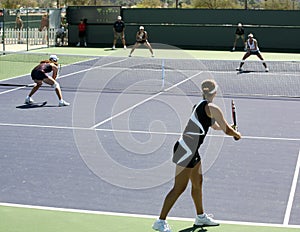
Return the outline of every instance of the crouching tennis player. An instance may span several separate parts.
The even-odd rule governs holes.
[[[56,78],[58,74],[58,57],[55,55],[51,55],[48,60],[44,60],[39,63],[31,72],[31,76],[35,84],[33,88],[25,100],[25,104],[33,104],[34,102],[32,98],[31,98],[34,93],[42,86],[43,82],[53,87],[54,88],[59,100],[59,102],[58,106],[67,106],[71,104],[63,100],[61,89],[59,84],[56,80]],[[52,77],[47,74],[48,73],[49,73],[52,72]]]
[[[237,140],[241,138],[241,134],[233,129],[226,121],[220,108],[212,102],[217,92],[217,83],[213,80],[206,80],[201,83],[203,98],[198,104],[194,106],[192,113],[185,129],[178,141],[175,143],[173,157],[173,161],[176,165],[175,179],[174,186],[167,195],[164,201],[162,209],[158,221],[157,219],[151,228],[160,232],[172,232],[166,220],[167,215],[181,194],[183,193],[187,186],[190,180],[192,184],[192,189],[191,194],[196,210],[197,215],[194,224],[197,226],[218,226],[219,224],[211,217],[204,213],[202,198],[202,182],[203,180],[201,164],[201,158],[198,152],[199,147],[203,142],[210,127],[216,130],[223,130],[228,135],[235,137]]]
[[[251,33],[250,33],[246,42],[247,46],[247,50],[244,56],[243,57],[241,62],[238,68],[235,69],[238,71],[243,71],[242,67],[244,64],[246,59],[252,55],[255,55],[261,60],[266,72],[269,72],[269,70],[261,54],[259,49],[257,40],[253,38],[253,34]]]

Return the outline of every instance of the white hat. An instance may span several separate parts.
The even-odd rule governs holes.
[[[54,61],[55,62],[56,62],[60,59],[55,55],[50,55],[49,59]]]
[[[140,31],[141,30],[145,28],[142,26],[139,27]]]
[[[120,16],[118,16],[117,19],[120,20],[123,18]]]
[[[238,23],[238,27],[242,27],[242,23]]]
[[[251,33],[247,36],[253,38],[253,34]]]

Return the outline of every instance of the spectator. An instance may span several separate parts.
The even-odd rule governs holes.
[[[126,49],[125,34],[125,24],[123,20],[122,22],[122,17],[118,15],[117,20],[113,25],[114,36],[113,45],[112,49],[115,49],[116,43],[119,37],[121,39],[124,49]]]
[[[87,24],[86,26],[87,19],[81,19],[79,24],[78,27],[78,31],[79,41],[76,46],[81,46],[82,44],[86,47],[87,45],[86,38]]]
[[[239,39],[242,39],[244,45],[244,49],[246,52],[247,47],[245,39],[245,34],[244,29],[242,23],[238,23],[238,25],[235,32],[235,37],[234,44],[232,50],[233,51],[235,51],[236,47],[236,44]]]
[[[46,42],[47,40],[48,42],[48,35],[49,21],[48,14],[43,14],[40,24],[39,32],[40,30],[40,32],[44,32],[43,35],[43,39],[42,43],[45,44]]]
[[[17,34],[18,38],[17,37],[18,41],[18,44],[22,43],[21,38],[21,31],[23,28],[23,22],[20,16],[21,15],[17,15],[15,25],[15,29],[17,30]]]
[[[134,50],[142,44],[143,44],[147,47],[148,47],[151,53],[152,57],[154,57],[154,54],[151,46],[149,42],[148,41],[148,33],[145,31],[143,26],[140,26],[139,30],[136,34],[136,42],[133,47],[129,55],[130,58]]]
[[[65,31],[65,27],[64,29],[63,25],[61,25],[60,28],[57,29],[55,38],[55,42],[56,46],[63,46],[64,44],[64,39],[66,34]]]

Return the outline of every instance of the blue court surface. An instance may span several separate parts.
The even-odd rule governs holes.
[[[300,162],[300,86],[299,63],[285,62],[269,62],[270,72],[266,73],[260,62],[245,64],[245,72],[239,73],[235,71],[238,61],[209,61],[131,57],[102,57],[63,67],[58,80],[62,88],[64,99],[72,104],[67,107],[58,107],[58,101],[53,88],[43,86],[33,97],[36,102],[48,101],[45,106],[25,106],[23,101],[31,88],[24,85],[32,83],[29,75],[21,76],[2,83],[16,83],[16,86],[0,86],[0,134],[1,138],[0,167],[0,202],[7,203],[77,209],[150,215],[159,215],[164,197],[172,186],[175,167],[171,160],[173,146],[187,122],[193,105],[201,100],[200,87],[201,80],[214,77],[220,88],[215,102],[222,108],[227,120],[231,123],[231,100],[234,99],[237,109],[237,124],[244,138],[237,142],[220,132],[211,130],[200,150],[204,174],[204,205],[206,213],[213,213],[216,220],[293,225],[300,225],[300,180],[299,176]],[[171,217],[194,218],[195,212],[188,188],[169,213]]]

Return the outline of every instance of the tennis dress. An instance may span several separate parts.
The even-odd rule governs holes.
[[[184,167],[191,168],[195,167],[197,163],[201,160],[198,150],[201,144],[202,144],[210,126],[212,126],[215,122],[215,120],[207,115],[205,111],[205,107],[208,103],[207,100],[203,100],[194,106],[192,113],[186,127],[178,141],[175,143],[173,153],[173,162],[180,166]]]
[[[52,65],[51,67],[50,63],[41,63],[38,65],[32,70],[31,75],[32,79],[35,80],[43,80],[44,78],[48,78],[48,75],[47,77],[46,73],[50,73],[52,70]]]
[[[256,50],[255,47],[255,43],[257,44],[257,40],[253,39],[252,43],[251,44],[248,38],[247,42],[248,48],[249,46],[250,52],[251,54],[256,55],[260,53],[258,45],[256,46]]]

